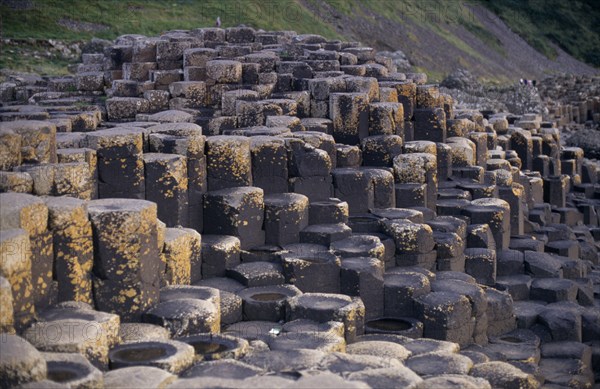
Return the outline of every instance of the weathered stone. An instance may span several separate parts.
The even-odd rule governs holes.
[[[204,207],[204,214],[206,219],[213,221],[205,226],[204,232],[209,234],[237,236],[240,240],[242,249],[247,249],[262,245],[265,241],[264,231],[262,230],[264,215],[264,195],[262,189],[254,187],[239,187],[208,192],[205,196]]]
[[[156,367],[173,374],[177,374],[191,366],[194,360],[194,347],[182,342],[162,340],[164,341],[137,342],[120,345],[110,351],[110,365],[112,369],[117,369],[135,366],[149,366]]]
[[[165,235],[164,245],[162,249],[161,259],[165,267],[165,274],[161,276],[161,285],[184,285],[199,281],[202,277],[201,272],[202,267],[201,246],[201,235],[192,229],[176,228],[168,228]]]
[[[306,319],[310,319],[319,322],[331,321],[330,320],[343,322],[345,326],[345,337],[347,342],[352,342],[356,337],[364,332],[364,304],[357,298],[353,299],[345,295],[333,294],[311,293],[306,293],[287,300],[286,313],[287,320]]]
[[[5,161],[3,170],[16,166],[22,162],[37,163],[54,163],[57,161],[56,150],[56,125],[47,121],[25,120],[18,120],[10,122],[4,122],[0,124],[0,132],[2,140],[3,149],[0,149],[2,157]],[[20,153],[13,147],[20,147]],[[15,143],[20,139],[20,144]]]
[[[92,304],[92,282],[91,277],[93,262],[93,248],[92,225],[88,219],[86,202],[80,200],[64,197],[48,198],[46,202],[49,214],[49,228],[52,232],[53,239],[55,275],[58,282],[58,301],[79,301]]]
[[[41,353],[36,350],[31,344],[24,339],[15,335],[3,334],[3,343],[2,352],[0,355],[0,376],[3,388],[8,388],[32,382],[40,381],[45,379],[47,375],[47,369],[46,362]]]
[[[207,163],[208,185],[210,191],[239,186],[247,186],[252,184],[251,167],[250,139],[245,137],[231,136],[218,136],[207,139]]]
[[[94,276],[94,291],[96,304],[99,309],[118,313],[125,318],[134,318],[155,304],[157,300],[160,274],[165,265],[161,263],[158,251],[156,205],[143,200],[123,200],[108,199],[104,200],[95,200],[89,203],[88,210],[94,233],[95,259]]]

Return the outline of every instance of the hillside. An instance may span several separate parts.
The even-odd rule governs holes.
[[[561,72],[587,74],[598,73],[600,46],[599,11],[593,7],[593,0],[577,0],[567,4],[558,0],[545,1],[495,0],[448,0],[441,2],[426,0],[274,0],[270,1],[246,0],[172,0],[168,2],[156,0],[106,0],[84,1],[44,0],[0,0],[0,27],[4,41],[0,58],[0,68],[50,73],[65,73],[70,57],[37,40],[83,41],[95,37],[107,39],[130,33],[153,35],[172,29],[185,29],[214,25],[217,15],[221,18],[223,28],[243,24],[267,30],[294,30],[300,33],[317,33],[332,39],[341,38],[355,40],[382,50],[394,51],[401,50],[409,59],[415,70],[427,72],[431,78],[438,81],[457,68],[466,68],[482,80],[508,82],[522,77],[541,78],[548,74]]]

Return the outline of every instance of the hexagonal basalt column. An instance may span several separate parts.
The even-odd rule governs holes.
[[[256,186],[263,188],[265,194],[278,193],[283,193],[288,191],[288,155],[284,140],[277,137],[257,136],[251,138],[252,173],[253,177],[253,181]]]
[[[21,154],[21,143],[22,137],[11,129],[5,128],[0,128],[0,170],[4,171],[8,171],[20,165],[22,161]]]
[[[85,201],[67,197],[50,197],[45,200],[49,213],[49,224],[53,237],[55,276],[58,283],[58,301],[78,301],[93,304],[92,288],[93,244],[92,226],[87,215],[87,205]]]
[[[327,250],[327,247],[322,246],[321,250],[314,250],[310,248],[314,246],[321,247],[317,245],[302,244],[294,245],[294,250],[282,255],[283,272],[287,282],[294,285],[304,292],[336,293],[340,293],[340,259],[335,255]]]
[[[471,201],[471,206],[467,206],[462,210],[462,214],[469,217],[471,224],[488,224],[493,234],[497,251],[508,249],[510,241],[511,226],[510,211],[510,205],[505,201],[500,199],[490,198],[483,198]]]
[[[193,229],[175,228],[166,228],[165,239],[163,249],[161,255],[161,259],[165,266],[165,273],[161,275],[161,285],[184,285],[196,282],[202,279],[201,235]]]
[[[267,244],[273,244],[281,246],[292,243],[298,243],[300,237],[300,233],[308,224],[308,211],[309,201],[307,197],[299,194],[287,193],[279,194],[267,195],[264,200],[265,206],[265,235]]]
[[[32,382],[36,382],[46,379],[47,375],[47,368],[46,363],[41,353],[33,346],[24,339],[15,335],[3,334],[2,354],[0,358],[0,378],[2,382],[2,387],[7,388],[14,387]]]
[[[342,143],[350,145],[355,145],[359,144],[361,140],[369,135],[368,122],[369,118],[368,95],[361,93],[335,93],[330,95],[330,118],[332,119],[334,127],[333,131],[333,135],[337,143]]]
[[[324,224],[347,223],[349,214],[348,203],[337,199],[333,198],[328,200],[313,202],[310,203],[309,214],[309,222],[311,225],[318,224]]]
[[[377,236],[361,235],[356,234],[344,239],[332,243],[330,247],[333,252],[343,258],[369,257],[384,261],[385,257],[385,247]]]
[[[271,286],[267,286],[251,287],[238,292],[243,301],[243,308],[244,320],[251,320],[270,321],[277,322],[285,319],[285,303],[288,298],[302,294],[298,288],[292,285],[275,285]]]
[[[532,166],[533,154],[533,143],[530,131],[525,130],[518,128],[513,131],[513,132],[510,138],[510,145],[511,149],[516,151],[519,157],[523,163],[523,169],[531,170]]]
[[[154,366],[174,374],[179,373],[192,365],[194,361],[194,349],[191,345],[177,341],[164,340],[160,341],[138,342],[123,344],[112,349],[109,356],[111,369],[117,369],[134,366]]]
[[[265,241],[264,231],[262,231],[264,215],[264,195],[262,189],[254,187],[238,187],[209,192],[205,195],[204,208],[204,214],[206,219],[212,222],[206,224],[204,232],[208,234],[237,236],[240,240],[242,249],[247,249],[263,245]]]
[[[394,135],[378,135],[364,138],[361,143],[364,166],[369,166],[392,167],[394,158],[402,153],[403,140],[400,136]]]
[[[0,135],[3,151],[2,156],[6,155],[6,166],[16,166],[21,163],[57,163],[56,146],[56,124],[47,121],[27,120],[17,120],[0,124]],[[9,151],[7,147],[16,147],[18,148]],[[20,135],[20,138],[14,135],[12,134]],[[19,143],[16,142],[20,139]]]
[[[401,272],[390,272],[385,274],[384,279],[384,313],[385,317],[415,317],[417,313],[415,299],[419,297],[427,294],[431,291],[430,280],[423,274],[416,272],[407,271]]]
[[[136,198],[145,199],[144,174],[144,166],[142,155],[144,142],[143,137],[144,130],[140,128],[117,127],[112,129],[98,131],[87,134],[87,140],[89,147],[96,150],[98,158],[98,197],[103,198],[115,197],[120,198]]]
[[[426,109],[418,109],[414,111],[415,119],[414,140],[426,140],[436,142],[445,142],[446,138],[446,116],[442,108],[428,108]]]
[[[224,276],[227,269],[230,269],[240,264],[240,248],[241,244],[239,238],[233,236],[221,235],[202,235],[202,274],[203,278],[207,278],[220,276]]]
[[[216,304],[209,300],[203,300],[196,298],[179,298],[171,300],[164,301],[147,311],[143,316],[144,321],[153,324],[159,325],[168,329],[172,337],[184,336],[199,333],[218,333],[220,330],[220,307],[218,301]]]
[[[426,206],[433,210],[435,206],[437,198],[437,161],[435,155],[427,153],[412,153],[400,155],[395,157],[393,162],[394,172],[396,178],[396,182],[400,184],[417,184],[421,185],[426,184]],[[397,192],[396,197],[397,201],[403,197],[402,194]]]
[[[437,254],[434,250],[435,246],[435,242],[433,236],[433,232],[430,226],[426,224],[414,223],[407,220],[398,219],[400,220],[383,221],[383,225],[384,231],[394,239],[396,246],[396,264],[399,266],[412,266],[416,265],[429,269],[435,268]]]
[[[365,306],[365,320],[371,320],[383,316],[384,310],[384,281],[383,277],[384,269],[384,265],[382,261],[375,258],[361,257],[343,259],[341,265],[341,292],[348,295],[360,297]]]
[[[99,309],[120,314],[125,320],[138,318],[141,313],[155,304],[158,299],[159,276],[164,270],[158,251],[157,204],[142,200],[114,199],[106,199],[89,202],[88,213],[93,226],[95,255],[94,278],[94,292],[96,305]]]
[[[62,318],[50,321],[37,322],[30,327],[23,333],[23,337],[35,346],[38,350],[48,352],[73,353],[78,353],[84,356],[93,364],[97,367],[102,369],[106,369],[108,362],[108,353],[109,349],[114,343],[109,342],[109,336],[103,327],[96,321],[83,318],[72,318]]]
[[[369,135],[398,135],[403,138],[404,134],[404,112],[403,105],[399,103],[387,103],[371,103],[369,106],[370,110],[369,131]]]
[[[462,345],[467,345],[471,343],[472,336],[474,327],[471,321],[471,306],[467,297],[457,293],[445,292],[432,292],[424,296],[419,297],[416,301],[419,320],[423,321],[424,327],[424,336],[440,340],[444,340],[456,342]]]
[[[360,335],[364,334],[364,322],[365,308],[360,298],[352,298],[346,295],[317,293],[306,293],[287,300],[286,315],[288,321],[299,319],[309,319],[321,323],[331,321],[339,321],[343,323],[345,327],[344,334],[347,342],[352,342]]]
[[[252,173],[251,169],[252,165],[250,147],[250,138],[235,136],[215,136],[207,139],[206,145],[207,159],[207,165],[208,187],[210,191],[218,190],[227,188],[252,185]]]
[[[374,208],[374,199],[373,182],[370,176],[364,171],[352,168],[339,168],[334,170],[332,174],[334,182],[335,193],[335,197],[348,203],[350,214],[359,214],[368,212],[369,208]]]
[[[10,257],[16,255],[15,259],[19,261],[17,273],[23,278],[24,274],[22,266],[27,266],[29,254],[31,262],[30,274],[33,290],[26,287],[28,280],[20,278],[18,283],[25,282],[24,288],[19,291],[13,289],[15,302],[31,293],[36,309],[45,309],[56,297],[56,290],[53,286],[53,253],[52,234],[47,230],[48,224],[48,209],[41,198],[27,194],[11,193],[1,193],[0,198],[0,230],[22,229],[26,231],[29,242],[29,248],[24,245],[24,241],[20,240],[17,246],[5,246],[2,250]],[[16,288],[11,278],[7,276],[12,286]],[[29,250],[28,254],[23,254]]]
[[[29,238],[26,231],[21,229],[13,229],[0,231],[0,275],[4,281],[9,284],[8,291],[5,284],[2,288],[2,305],[7,323],[3,323],[7,330],[13,330],[13,324],[18,328],[26,326],[33,318],[35,311],[33,301],[31,275],[31,248]]]
[[[206,62],[207,77],[215,82],[220,83],[239,83],[242,78],[242,65],[239,61],[223,60],[214,60]]]
[[[179,155],[155,153],[147,153],[143,155],[146,184],[146,200],[157,203],[158,207],[158,217],[162,221],[169,227],[173,227],[179,225],[188,226],[188,187],[187,164],[186,158]]]

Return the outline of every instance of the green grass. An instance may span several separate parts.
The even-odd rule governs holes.
[[[596,0],[478,0],[499,16],[511,29],[522,37],[537,50],[550,58],[556,57],[557,53],[550,43],[554,43],[573,56],[596,67],[600,67],[600,3]]]
[[[462,26],[474,35],[489,47],[506,57],[506,53],[500,41],[492,34],[483,28],[480,22],[473,17],[471,12],[466,8],[461,0],[445,0],[441,1],[425,0],[325,0],[328,4],[347,16],[366,14],[363,9],[371,11],[377,15],[397,23],[402,23],[409,19],[435,32],[443,39],[465,53],[481,60],[477,52],[466,44],[459,38],[450,32],[450,27]]]
[[[10,69],[23,72],[34,73],[45,75],[69,75],[68,66],[76,62],[67,60],[57,55],[46,56],[33,53],[43,53],[45,49],[34,44],[23,43],[16,47],[3,47],[0,51],[0,69]]]
[[[416,66],[414,70],[421,73],[425,73],[427,74],[428,82],[431,83],[439,83],[445,78],[446,74],[442,72],[432,71],[432,70],[421,68],[423,67]]]
[[[310,12],[296,0],[169,0],[32,0],[30,9],[13,9],[0,1],[0,34],[2,38],[23,39],[57,39],[66,41],[87,40],[94,37],[108,39],[112,39],[124,34],[143,34],[149,36],[155,36],[172,29],[191,29],[215,25],[216,17],[220,17],[224,28],[243,24],[267,30],[293,30],[303,33],[312,33],[335,39],[341,38],[334,28]],[[41,74],[58,75],[67,74],[68,61],[58,57],[44,58],[33,58],[30,54],[38,49],[30,44],[18,49],[10,47],[0,46],[0,68]],[[65,20],[87,23],[84,27],[93,26],[95,30],[77,29],[73,30],[59,23]]]
[[[495,35],[491,33],[481,26],[473,23],[464,24],[466,29],[477,37],[489,47],[499,53],[505,57],[507,56],[507,53],[503,46],[501,42]]]
[[[189,29],[214,25],[217,16],[221,17],[223,28],[244,24],[257,28],[276,30],[292,29],[302,33],[314,33],[333,38],[340,37],[333,28],[312,14],[296,0],[172,0],[168,1],[152,0],[93,0],[89,1],[77,0],[34,0],[32,9],[20,10],[12,9],[5,5],[0,5],[0,13],[2,17],[2,35],[6,38],[33,38],[73,40],[86,39],[94,37],[113,39],[119,35],[135,33],[147,35],[156,35],[172,29]],[[67,19],[96,24],[103,28],[96,31],[74,31],[57,23],[62,19]]]

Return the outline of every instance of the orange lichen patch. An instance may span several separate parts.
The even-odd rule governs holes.
[[[69,195],[83,199],[89,200],[91,198],[92,176],[89,165],[85,162],[75,162],[73,163],[63,163],[55,165],[54,174],[54,190],[57,195]]]
[[[152,184],[157,187],[164,198],[171,198],[175,197],[176,193],[188,191],[188,183],[187,160],[184,156],[169,154],[148,153],[144,155],[145,168],[147,177],[150,174],[158,176],[158,179]]]
[[[19,229],[8,230],[0,231],[0,275],[8,279],[14,274],[31,271],[31,249],[29,237],[25,230]]]
[[[192,261],[197,259],[195,258],[198,248],[196,244],[199,234],[193,230],[178,228],[171,228],[167,230],[164,247],[161,258],[166,264],[165,276],[161,278],[164,285],[188,285],[191,281],[191,273]]]
[[[97,260],[98,270],[102,276],[112,279],[129,280],[137,279],[145,267],[158,265],[159,260],[156,251],[158,247],[156,243],[157,231],[156,204],[142,200],[96,200],[89,203],[88,210],[94,230],[94,240],[99,248],[100,256]],[[121,274],[117,274],[118,270]]]
[[[252,185],[250,143],[249,138],[237,136],[217,136],[207,139],[207,170],[209,178],[214,177],[220,180],[227,181],[237,184],[239,186]]]
[[[15,193],[2,193],[0,196],[0,223],[0,229],[23,228],[31,237],[45,232],[47,228],[48,212],[47,208],[41,198],[27,194]]]
[[[118,127],[116,128],[97,131],[87,134],[87,140],[89,147],[100,152],[100,153],[112,150],[120,150],[124,151],[125,155],[140,154],[143,150],[143,141],[144,129],[136,127]]]
[[[428,177],[431,177],[437,183],[437,174],[435,173],[437,169],[437,161],[435,155],[424,153],[415,153],[409,154],[400,155],[394,158],[394,171],[397,183],[427,183]]]
[[[108,365],[108,352],[110,345],[108,335],[97,322],[93,321],[69,318],[67,319],[45,322],[39,322],[34,324],[24,332],[23,337],[39,350],[46,352],[77,353],[84,355],[93,364],[100,368],[106,369]]]
[[[18,121],[5,122],[0,125],[0,130],[10,130],[17,134],[21,135],[21,140],[20,145],[23,162],[42,163],[56,163],[56,126],[52,123],[48,121],[26,120],[16,120]]]
[[[15,333],[14,324],[14,317],[13,302],[12,289],[10,284],[8,280],[4,277],[0,277],[0,332],[7,333]]]
[[[86,202],[71,198],[48,198],[46,202],[49,209],[49,226],[53,233],[54,249],[54,256],[56,265],[59,294],[61,299],[92,303],[91,273],[93,265],[93,248],[92,227],[87,217]]]

